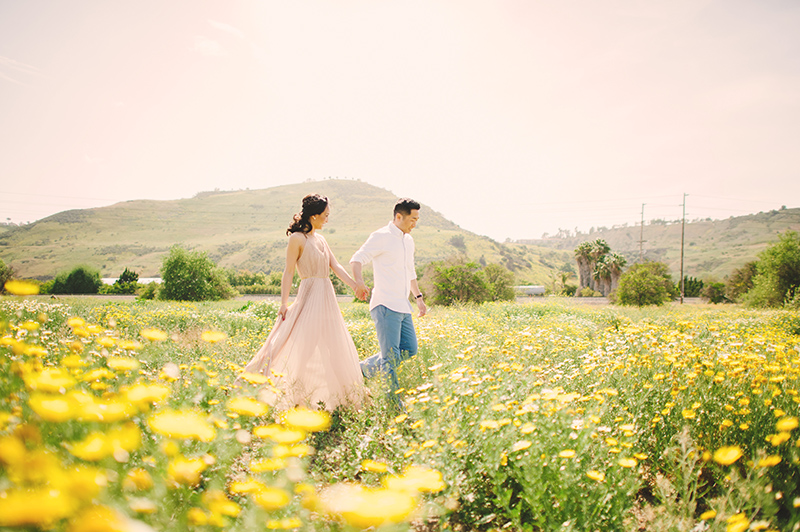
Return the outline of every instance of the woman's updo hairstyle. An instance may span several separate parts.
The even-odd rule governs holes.
[[[309,194],[303,198],[301,212],[293,216],[293,223],[287,228],[287,235],[297,232],[301,232],[305,234],[312,230],[312,226],[310,222],[310,217],[316,215],[322,214],[328,206],[328,198],[317,194]]]

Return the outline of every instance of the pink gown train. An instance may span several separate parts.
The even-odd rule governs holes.
[[[278,319],[264,344],[245,368],[245,372],[262,374],[271,380],[261,397],[278,409],[283,410],[299,405],[317,409],[321,401],[328,411],[340,405],[359,405],[363,399],[365,391],[356,348],[344,322],[329,275],[332,254],[322,235],[308,235],[302,254],[296,264],[301,281],[296,298],[287,311],[285,320]]]

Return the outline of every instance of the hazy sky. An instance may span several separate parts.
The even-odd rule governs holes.
[[[358,179],[428,204],[466,229],[498,239],[539,237],[544,232],[639,222],[643,203],[645,219],[679,219],[683,192],[687,194],[687,218],[721,218],[800,204],[800,2],[793,0],[547,0],[449,0],[205,1],[196,0],[76,1],[0,0],[0,221],[29,222],[62,210],[100,206],[131,199],[177,199],[207,190],[255,189],[330,177]]]

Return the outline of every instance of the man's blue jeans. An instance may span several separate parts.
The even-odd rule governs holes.
[[[378,305],[370,311],[375,323],[381,352],[360,362],[362,372],[365,377],[369,378],[377,374],[383,374],[387,381],[390,395],[395,398],[395,393],[399,386],[396,371],[400,363],[416,355],[418,347],[416,335],[411,314],[393,311],[382,305]]]

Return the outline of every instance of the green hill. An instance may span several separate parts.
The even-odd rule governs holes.
[[[158,276],[163,257],[174,244],[204,251],[220,266],[255,272],[277,271],[283,269],[286,238],[285,231],[303,196],[309,193],[320,193],[330,197],[332,208],[331,219],[322,232],[341,262],[345,264],[372,231],[390,222],[396,195],[358,180],[324,180],[257,190],[203,192],[192,198],[170,201],[136,200],[100,208],[65,211],[21,227],[4,226],[0,234],[0,258],[13,267],[21,277],[46,279],[82,263],[98,268],[103,277],[116,277],[127,267],[146,277]],[[428,206],[423,205],[420,223],[415,231],[418,269],[428,262],[462,254],[472,260],[503,264],[516,273],[518,283],[545,284],[555,269],[572,260],[571,251],[555,250],[529,245],[508,245],[465,231]]]
[[[758,253],[777,240],[778,234],[788,230],[800,231],[800,208],[791,208],[719,220],[705,220],[686,223],[684,242],[684,273],[689,276],[705,279],[722,279],[744,264],[757,258]],[[654,221],[643,226],[602,229],[589,234],[583,233],[564,235],[554,238],[519,241],[527,245],[572,251],[581,242],[600,238],[605,240],[613,250],[625,256],[631,264],[640,258],[640,238],[645,241],[642,246],[644,259],[666,262],[669,266],[675,279],[679,278],[681,243],[681,222]]]

